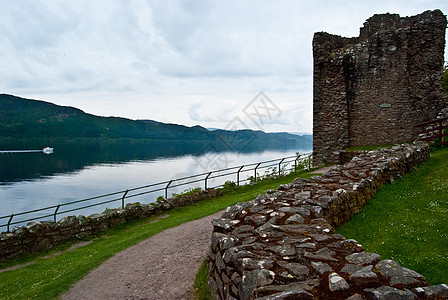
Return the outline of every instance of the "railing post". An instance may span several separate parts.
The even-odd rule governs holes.
[[[165,199],[169,198],[168,197],[168,191],[167,193],[168,188],[173,181],[174,180],[170,180],[166,186],[165,189]]]
[[[239,185],[240,179],[240,172],[244,167],[244,165],[240,167],[237,173],[237,184],[239,187],[240,183]]]
[[[296,158],[294,163],[295,171],[296,173],[298,170],[298,161],[301,155],[300,154],[296,156],[298,157]]]
[[[283,157],[279,163],[278,172],[278,176],[282,175],[281,174],[281,163],[286,159],[284,158]]]
[[[209,172],[207,176],[206,175],[205,180],[204,189],[207,190],[207,180],[212,173],[213,172]]]
[[[126,208],[125,207],[125,198],[127,194],[129,191],[130,190],[126,190],[122,198],[122,209]]]
[[[59,209],[61,205],[62,204],[58,204],[58,206],[57,206],[55,211],[54,214],[54,222],[56,222],[56,216]]]
[[[260,165],[261,163],[262,162],[258,163],[254,170],[254,172],[255,184],[257,181],[257,169]]]
[[[308,155],[308,169],[311,169],[312,167],[312,163],[311,162],[313,155],[312,153]]]
[[[14,214],[11,214],[11,218],[10,216],[8,223],[7,224],[7,232],[9,233],[10,232],[9,227],[12,220],[14,216]]]

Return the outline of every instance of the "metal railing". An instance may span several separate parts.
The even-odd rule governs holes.
[[[421,133],[419,139],[423,141],[433,141],[433,140],[437,141],[440,146],[448,145],[448,140],[444,137],[448,137],[448,132],[445,131],[448,129],[448,117],[443,117],[445,118],[440,118],[421,123],[414,125],[417,127],[422,127]]]
[[[133,188],[102,195],[50,206],[38,209],[1,216],[0,221],[7,220],[6,223],[0,224],[0,228],[6,227],[8,233],[11,225],[25,224],[32,221],[53,219],[55,223],[57,220],[57,216],[98,206],[120,201],[123,209],[125,206],[125,200],[153,193],[163,193],[166,199],[169,194],[169,189],[182,186],[191,186],[192,184],[203,183],[204,189],[212,188],[216,188],[224,186],[225,182],[212,186],[208,186],[212,179],[228,177],[234,175],[236,176],[234,183],[239,186],[248,182],[255,182],[264,176],[258,173],[258,171],[271,168],[271,173],[266,175],[280,175],[286,171],[287,166],[290,166],[290,171],[296,171],[311,168],[312,153],[307,153],[243,165],[226,168],[184,177]],[[252,175],[242,180],[241,176],[243,173]],[[95,203],[88,203],[93,201]]]

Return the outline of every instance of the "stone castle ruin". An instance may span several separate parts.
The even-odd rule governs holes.
[[[414,141],[418,136],[418,129],[415,124],[434,119],[442,108],[447,107],[448,99],[442,96],[441,81],[444,61],[445,33],[447,25],[446,16],[438,9],[410,17],[401,17],[397,14],[378,14],[368,19],[360,30],[360,37],[347,38],[322,32],[315,33],[313,43],[314,69],[314,94],[313,149],[314,161],[316,165],[328,162],[338,162],[338,151],[349,147],[392,144]]]
[[[327,173],[305,180],[299,178],[252,200],[228,208],[221,218],[213,220],[214,231],[207,259],[209,271],[209,285],[215,299],[342,299],[351,300],[374,299],[448,299],[448,286],[444,284],[432,286],[419,274],[377,254],[368,252],[356,241],[335,233],[333,229],[350,220],[375,195],[377,188],[403,176],[428,158],[430,153],[429,145],[421,142],[411,145],[407,144],[360,153],[347,164],[333,166]],[[316,33],[313,40],[314,62],[314,107],[313,160],[316,165],[339,160],[339,150],[354,146],[380,145],[413,141],[420,135],[416,124],[435,118],[448,103],[448,97],[443,97],[441,84],[447,20],[440,10],[434,10],[412,17],[401,18],[395,14],[375,15],[366,21],[358,38],[346,38],[326,33]]]

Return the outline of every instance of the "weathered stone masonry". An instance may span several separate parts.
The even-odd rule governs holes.
[[[208,260],[209,264],[209,284],[217,299],[347,299],[353,300],[368,299],[448,299],[448,285],[429,286],[423,276],[390,260],[381,260],[378,254],[365,252],[363,246],[334,232],[333,228],[347,221],[360,210],[375,193],[378,187],[401,177],[429,157],[429,148],[426,144],[415,145],[405,145],[363,153],[353,159],[346,165],[333,167],[330,172],[307,180],[297,179],[291,184],[282,185],[276,190],[260,196],[254,200],[228,208],[221,218],[213,221],[214,229]]]
[[[357,146],[393,144],[414,141],[418,136],[418,129],[414,125],[434,118],[441,109],[448,106],[448,98],[442,96],[441,80],[444,60],[445,34],[447,20],[440,10],[425,12],[416,16],[400,18],[398,14],[387,14],[375,15],[367,20],[361,29],[359,37],[347,38],[322,32],[316,33],[313,40],[314,76],[313,155],[316,166],[326,162],[337,162],[337,152],[348,147]]]

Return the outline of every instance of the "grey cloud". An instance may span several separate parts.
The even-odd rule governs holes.
[[[226,104],[216,105],[216,103],[210,102],[196,102],[188,107],[188,114],[191,120],[201,123],[208,122],[227,122],[231,119],[236,115],[235,108]]]
[[[301,52],[300,36],[285,33],[290,30],[298,31],[278,19],[279,10],[273,15],[269,12],[275,4],[266,5],[265,1],[261,7],[252,2],[223,2],[217,1],[212,10],[209,3],[196,6],[194,13],[177,6],[173,9],[168,9],[168,6],[153,6],[155,23],[170,50],[157,63],[158,68],[164,75],[185,77],[218,76],[234,77],[243,76],[260,76],[296,73],[301,68],[301,64],[297,62],[297,56],[291,48],[295,48],[297,54]],[[276,25],[276,21],[284,25]],[[171,22],[167,20],[176,20],[176,22]],[[310,47],[311,41],[306,47]]]
[[[446,1],[420,1],[416,0],[396,1],[380,0],[375,2],[346,1],[335,4],[330,1],[281,0],[277,1],[201,0],[106,0],[22,0],[18,1],[2,1],[0,12],[0,63],[8,72],[0,72],[0,89],[5,92],[27,95],[34,94],[50,94],[77,102],[77,95],[91,99],[132,97],[136,99],[158,98],[147,107],[157,107],[157,118],[183,123],[196,122],[225,124],[240,114],[243,107],[262,89],[283,110],[282,118],[266,121],[268,131],[275,124],[282,128],[312,126],[312,40],[314,31],[323,31],[346,36],[356,36],[364,21],[374,13],[391,12],[409,15],[428,9],[440,8],[446,13],[448,9]],[[170,101],[181,108],[174,115],[165,104]],[[117,116],[123,111],[123,107],[116,107]]]
[[[181,52],[189,51],[192,52],[194,47],[195,36],[204,30],[208,30],[204,27],[210,8],[210,1],[201,1],[175,1],[151,2],[151,7],[153,11],[154,24],[167,43],[175,50]]]
[[[196,104],[192,104],[188,109],[188,113],[191,120],[198,122],[211,121],[216,121],[207,117],[202,113],[200,111],[202,105],[198,103],[194,103]]]
[[[2,34],[6,35],[14,46],[16,51],[23,52],[35,48],[42,48],[51,47],[55,45],[61,35],[75,28],[78,24],[69,12],[70,8],[66,10],[51,6],[48,2],[36,1],[21,1],[20,3],[12,1],[2,3],[1,21]]]

